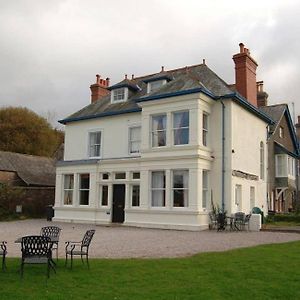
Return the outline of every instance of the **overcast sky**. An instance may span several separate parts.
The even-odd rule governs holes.
[[[44,116],[50,115],[51,119],[61,119],[90,103],[90,84],[95,83],[95,76],[98,72],[102,77],[111,77],[111,84],[122,80],[125,74],[138,76],[160,71],[162,65],[169,69],[201,63],[204,57],[207,65],[228,83],[234,83],[234,66],[231,55],[239,52],[239,43],[243,42],[258,63],[257,80],[263,80],[265,90],[269,95],[269,104],[290,103],[291,115],[293,101],[296,115],[300,115],[300,1],[296,0],[233,1],[213,0],[208,1],[198,0],[135,0],[83,0],[0,0],[0,106],[24,106]]]

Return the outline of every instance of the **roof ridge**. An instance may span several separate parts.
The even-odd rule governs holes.
[[[37,158],[42,159],[46,159],[44,158],[48,159],[53,160],[53,158],[45,156],[43,156],[28,154],[23,153],[8,151],[0,150],[0,154],[2,153],[15,155],[19,155],[29,157]]]

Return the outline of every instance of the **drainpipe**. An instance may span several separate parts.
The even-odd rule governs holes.
[[[222,188],[221,186],[222,192],[221,198],[222,204],[222,212],[225,212],[225,106],[223,102],[221,100],[222,110]]]

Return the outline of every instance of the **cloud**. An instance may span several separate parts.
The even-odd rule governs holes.
[[[209,67],[229,83],[234,82],[234,66],[231,58],[233,54],[238,52],[238,42],[244,42],[258,62],[258,80],[264,80],[271,104],[280,101],[295,102],[296,112],[300,115],[300,105],[298,98],[300,88],[296,78],[300,78],[298,54],[300,50],[299,37],[300,29],[298,20],[300,5],[295,1],[253,1],[249,2],[233,1],[178,1],[157,0],[149,1],[101,1],[59,0],[19,1],[14,0],[0,2],[0,37],[1,41],[0,54],[0,78],[1,82],[0,97],[1,105],[17,105],[26,106],[39,113],[55,112],[59,120],[88,104],[90,100],[89,85],[94,82],[96,73],[100,73],[103,77],[110,77],[112,83],[122,80],[124,73],[140,75],[159,71],[162,64],[168,69],[199,63],[205,58]]]

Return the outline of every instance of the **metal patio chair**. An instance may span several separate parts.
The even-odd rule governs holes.
[[[248,232],[250,228],[250,222],[251,214],[247,214],[244,219],[243,225],[243,229],[245,229],[247,225],[247,230]]]
[[[77,255],[78,256],[80,255],[82,263],[84,263],[83,256],[87,257],[86,258],[86,262],[89,269],[89,267],[88,254],[91,241],[95,232],[95,230],[87,230],[81,242],[74,242],[70,241],[66,242],[66,249],[65,247],[66,253],[65,266],[67,266],[68,260],[68,256],[72,257],[71,258],[71,268],[72,270],[73,262],[73,256]]]
[[[28,236],[22,237],[21,246],[22,257],[21,260],[21,278],[23,278],[24,268],[24,264],[47,264],[47,278],[49,278],[50,268],[52,268],[56,274],[55,267],[51,264],[52,256],[52,251],[51,249],[52,245],[50,237],[44,236],[38,236]]]
[[[244,225],[245,215],[245,213],[243,212],[238,212],[234,214],[234,225],[237,230],[242,230]]]
[[[56,258],[58,261],[58,246],[59,238],[61,230],[62,229],[56,226],[44,226],[46,227],[42,227],[41,230],[40,235],[42,236],[46,236],[51,238],[52,242],[52,250],[56,250]],[[53,238],[57,239],[57,241],[53,241]]]
[[[2,241],[1,243],[0,241],[0,256],[2,256],[2,271],[6,270],[6,261],[7,249],[6,245],[7,243],[6,241]]]

